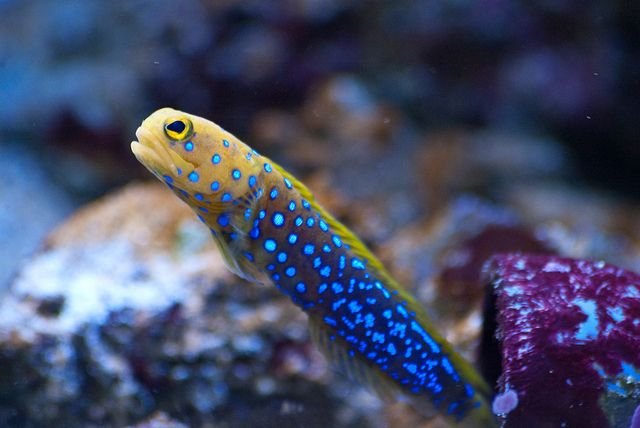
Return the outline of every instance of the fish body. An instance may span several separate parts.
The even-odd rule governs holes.
[[[352,232],[319,206],[308,189],[290,174],[266,157],[259,154],[213,122],[186,113],[167,108],[157,111],[144,121],[136,134],[139,140],[132,143],[132,151],[141,162],[193,209],[207,226],[220,248],[230,269],[245,279],[262,283],[271,282],[308,314],[312,336],[333,362],[356,378],[372,386],[385,396],[406,399],[422,414],[432,416],[437,413],[460,425],[482,427],[495,425],[486,401],[490,390],[474,369],[437,332],[421,307],[391,276],[379,261]]]

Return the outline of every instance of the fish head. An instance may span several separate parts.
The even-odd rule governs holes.
[[[260,165],[256,159],[258,155],[235,137],[216,124],[206,119],[170,108],[163,108],[156,111],[144,120],[136,132],[137,140],[131,143],[131,149],[138,160],[152,173],[176,192],[181,192],[184,197],[195,196],[200,200],[205,197],[214,202],[230,202],[251,193],[257,185],[260,173]]]

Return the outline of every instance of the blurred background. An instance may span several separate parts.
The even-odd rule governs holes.
[[[133,0],[118,2],[95,0],[0,0],[0,293],[0,426],[121,426],[136,423],[159,409],[195,426],[416,427],[403,411],[381,419],[370,396],[355,394],[346,380],[334,378],[309,342],[303,315],[273,289],[253,287],[226,273],[192,215],[159,185],[121,187],[133,182],[154,180],[129,151],[137,125],[157,108],[169,106],[211,119],[301,178],[325,206],[358,233],[425,304],[446,334],[470,359],[478,342],[484,285],[478,280],[483,262],[496,251],[554,252],[575,257],[600,258],[637,270],[640,265],[639,181],[640,137],[640,3],[632,1],[512,0],[443,1],[305,0]],[[78,209],[106,195],[112,195],[82,212],[45,241],[49,233]]]
[[[498,130],[550,140],[590,184],[637,199],[637,167],[640,156],[638,119],[640,115],[640,4],[629,1],[469,1],[213,0],[104,2],[99,0],[67,1],[2,1],[0,7],[0,163],[3,174],[0,221],[0,281],[5,284],[20,257],[32,252],[44,233],[78,206],[132,180],[149,177],[128,150],[137,125],[156,108],[170,106],[212,119],[303,178],[319,172],[348,197],[371,198],[371,177],[405,185],[410,170],[403,163],[435,140],[427,135],[434,130]],[[418,205],[401,215],[411,219],[425,208]],[[354,162],[362,167],[343,171]]]

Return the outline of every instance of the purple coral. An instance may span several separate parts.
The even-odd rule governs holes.
[[[640,275],[603,262],[595,262],[544,255],[523,255],[512,254],[495,256],[487,266],[496,299],[497,315],[497,335],[502,348],[502,374],[499,380],[501,393],[496,399],[506,396],[508,390],[517,392],[517,405],[502,413],[507,427],[549,426],[610,426],[623,415],[627,426],[637,424],[638,415],[632,416],[640,393]],[[613,395],[618,406],[609,406]],[[504,403],[500,401],[496,404],[502,409]]]

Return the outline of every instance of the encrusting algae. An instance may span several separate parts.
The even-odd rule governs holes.
[[[420,304],[393,279],[380,262],[352,232],[317,204],[309,190],[286,170],[259,154],[211,121],[169,108],[163,108],[150,115],[136,131],[137,140],[130,144],[137,159],[193,209],[210,230],[231,270],[243,278],[260,283],[272,282],[308,315],[312,336],[318,345],[338,368],[377,390],[384,398],[406,400],[420,413],[429,417],[439,414],[460,426],[479,427],[495,426],[495,422],[487,405],[490,389],[471,365],[459,355],[435,329]]]

